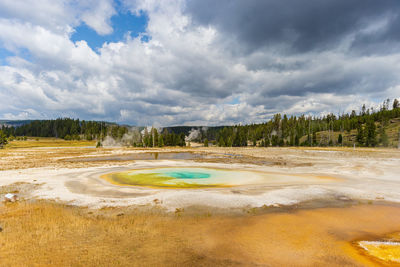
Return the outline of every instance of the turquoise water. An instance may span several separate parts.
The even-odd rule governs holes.
[[[200,172],[184,171],[174,171],[170,172],[166,172],[162,174],[167,176],[179,179],[201,179],[210,178],[211,174],[207,173]]]
[[[190,188],[221,187],[232,186],[251,183],[258,183],[264,179],[259,173],[238,170],[222,169],[215,169],[203,167],[159,167],[161,168],[141,169],[111,174],[111,178],[119,184],[125,184],[137,186],[147,186],[165,188]]]
[[[273,173],[266,173],[258,171],[250,171],[234,169],[216,169],[204,167],[163,167],[125,171],[110,174],[104,177],[119,185],[146,186],[160,188],[186,188],[184,189],[225,187],[245,185],[257,185],[261,184],[276,185],[292,183],[303,184],[302,180],[314,182],[314,178],[300,176],[298,175],[294,176],[290,175]]]

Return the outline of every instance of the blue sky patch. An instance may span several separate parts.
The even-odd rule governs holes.
[[[232,99],[232,100],[227,103],[229,104],[239,104],[240,102],[240,98],[237,96]]]
[[[18,48],[17,52],[15,52],[8,50],[1,46],[1,42],[0,44],[0,65],[2,66],[9,65],[9,63],[7,59],[8,57],[12,57],[17,56],[24,59],[28,61],[30,61],[32,60],[32,56],[30,52],[27,48]]]
[[[15,54],[4,48],[0,46],[0,65],[8,65],[7,59],[6,58],[11,56],[15,56]]]
[[[130,36],[134,38],[135,37],[139,36],[140,33],[144,33],[147,25],[148,20],[148,16],[144,12],[137,16],[134,15],[127,11],[122,11],[112,17],[111,18],[111,25],[113,29],[113,33],[106,35],[101,35],[97,34],[95,30],[92,29],[85,24],[84,23],[79,26],[75,28],[75,33],[71,36],[71,40],[75,42],[78,41],[85,40],[90,47],[95,51],[99,48],[106,42],[114,42],[123,41],[127,33],[130,32]],[[147,42],[150,38],[144,35],[141,39],[143,42]]]

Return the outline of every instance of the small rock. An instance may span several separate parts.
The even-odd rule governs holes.
[[[337,199],[341,201],[351,201],[351,198],[350,198],[346,196],[341,195],[343,196],[338,196]]]
[[[4,201],[7,202],[16,202],[18,198],[18,196],[14,194],[11,193],[7,193],[4,197]]]

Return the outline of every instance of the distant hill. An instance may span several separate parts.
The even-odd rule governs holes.
[[[13,127],[18,127],[23,125],[28,124],[34,120],[0,120],[0,127],[4,126],[8,127],[12,126]]]

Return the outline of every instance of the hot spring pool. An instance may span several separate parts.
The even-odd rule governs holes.
[[[289,174],[275,173],[243,170],[239,169],[221,169],[201,167],[155,167],[157,168],[132,170],[105,174],[100,177],[116,185],[127,186],[137,186],[157,188],[203,188],[228,187],[246,185],[270,185],[277,186],[290,184],[291,185],[297,184],[329,182],[335,180],[328,177],[322,177],[309,175]]]
[[[142,186],[166,188],[190,188],[227,187],[261,181],[263,177],[262,175],[254,172],[245,171],[204,168],[155,168],[151,169],[134,170],[108,174],[102,177],[115,184],[121,185]]]

